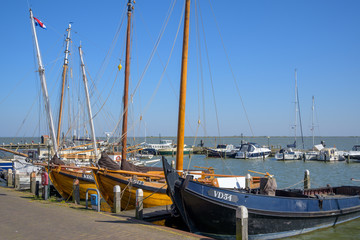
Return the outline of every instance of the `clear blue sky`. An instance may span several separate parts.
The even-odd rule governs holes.
[[[188,81],[186,135],[230,136],[243,134],[249,136],[292,136],[294,131],[291,127],[294,123],[294,69],[297,69],[299,95],[304,135],[310,135],[312,96],[315,96],[315,134],[325,136],[360,136],[360,130],[360,27],[360,1],[354,0],[340,1],[329,0],[317,1],[305,0],[213,1],[201,0],[196,5],[192,0]],[[47,30],[37,29],[46,75],[54,118],[57,119],[60,80],[64,48],[64,36],[68,23],[72,22],[72,36],[71,61],[72,77],[69,84],[71,93],[71,105],[67,102],[63,133],[67,131],[69,124],[69,109],[74,112],[77,105],[84,105],[82,84],[79,72],[78,47],[81,40],[89,79],[96,83],[96,91],[92,91],[92,100],[94,114],[101,110],[94,119],[98,137],[113,130],[120,116],[123,89],[124,68],[117,74],[116,69],[120,58],[124,67],[124,44],[125,22],[121,25],[125,12],[127,0],[91,1],[68,1],[21,0],[3,2],[1,10],[2,34],[0,41],[2,48],[0,102],[1,115],[0,122],[0,136],[38,136],[48,132],[43,106],[39,106],[40,81],[38,76],[29,18],[29,4],[37,18],[45,23]],[[183,8],[183,0],[177,0],[158,47],[137,91],[134,96],[129,119],[130,135],[143,136],[172,136],[176,135],[182,32],[182,25],[165,76],[161,77],[173,44]],[[130,94],[134,90],[145,68],[173,1],[167,0],[137,0],[134,8]],[[222,38],[247,114],[246,118],[223,47]],[[202,121],[200,128],[196,133],[198,118]],[[198,65],[201,52],[202,74]],[[119,28],[119,38],[112,43]],[[200,41],[201,51],[197,46]],[[252,131],[249,126],[247,116],[251,125]]]

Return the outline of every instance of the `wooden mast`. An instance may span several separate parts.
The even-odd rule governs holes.
[[[185,121],[185,113],[186,95],[187,73],[188,50],[189,32],[190,8],[190,0],[185,0],[185,15],[184,24],[183,43],[182,58],[181,77],[180,90],[179,109],[178,124],[177,141],[176,164],[176,170],[180,173],[183,169],[183,159],[184,143]]]
[[[52,116],[50,102],[48,94],[46,81],[45,74],[45,69],[42,63],[42,60],[36,32],[33,14],[31,8],[30,11],[30,16],[32,31],[34,38],[37,56],[38,62],[38,70],[40,78],[45,106],[49,127],[51,137],[53,146],[53,149],[56,155],[58,152],[57,140],[56,138],[54,129],[53,118]]]
[[[126,49],[126,53],[125,72],[124,91],[123,104],[124,102],[123,111],[123,116],[122,133],[121,138],[122,136],[122,160],[126,160],[127,140],[127,125],[128,103],[128,90],[129,86],[130,64],[130,35],[131,23],[132,5],[131,0],[128,0],[128,11],[127,15],[128,17],[127,28]]]
[[[88,83],[86,75],[85,66],[83,59],[81,44],[79,47],[79,53],[81,62],[81,66],[83,78],[85,92],[87,104],[89,121],[92,135],[93,146],[95,155],[95,162],[97,159],[98,153],[96,139],[94,126],[93,121],[91,106],[90,102],[90,98],[88,88]],[[92,159],[90,159],[90,162],[92,162]]]
[[[60,144],[60,135],[62,118],[63,106],[63,101],[65,88],[65,84],[68,66],[69,45],[70,39],[71,24],[69,24],[67,31],[66,46],[64,62],[63,66],[62,81],[62,87],[60,103],[59,115],[57,133],[57,139],[58,147]]]

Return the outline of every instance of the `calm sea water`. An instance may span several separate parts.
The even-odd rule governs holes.
[[[255,173],[251,173],[247,170],[269,173],[275,176],[277,182],[278,188],[303,188],[302,182],[305,170],[309,170],[311,179],[311,187],[320,187],[330,183],[331,186],[346,185],[359,185],[360,182],[351,181],[351,178],[360,179],[360,163],[351,162],[347,164],[345,161],[332,163],[315,161],[277,161],[273,158],[268,158],[264,160],[220,159],[216,158],[207,158],[203,155],[193,155],[184,158],[184,168],[194,168],[195,166],[210,167],[215,168],[215,172],[219,174],[229,174],[244,175],[249,173],[255,176]],[[232,137],[220,138],[210,137],[206,138],[202,137],[197,138],[189,137],[185,139],[185,144],[190,145],[198,145],[202,139],[205,146],[213,147],[220,143],[237,145],[243,140],[251,142],[255,142],[261,145],[280,146],[284,146],[294,142],[294,139],[289,137],[260,137],[248,138]],[[321,230],[291,238],[292,239],[360,239],[360,220],[355,220],[348,223],[341,224],[337,226]],[[322,139],[328,147],[336,146],[338,150],[350,151],[354,144],[360,144],[360,137],[323,137],[315,139],[315,144],[319,144]],[[4,143],[39,142],[41,138],[0,138],[0,144]],[[304,140],[305,149],[311,148],[312,144],[312,138],[307,136]],[[160,141],[159,137],[147,137],[146,142],[153,143],[157,143]],[[139,143],[146,140],[143,138],[135,138],[128,141],[131,144]],[[298,147],[302,145],[302,140],[298,138],[297,141]],[[177,138],[167,137],[161,139],[171,139],[175,142]],[[167,157],[168,161],[175,160],[175,157]]]

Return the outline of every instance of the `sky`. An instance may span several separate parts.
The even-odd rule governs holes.
[[[191,2],[185,136],[291,136],[295,135],[295,72],[296,68],[302,130],[305,136],[312,136],[312,124],[316,136],[360,136],[360,94],[360,29],[359,0],[319,0],[267,0],[249,1],[241,0],[219,1],[201,0]],[[125,60],[126,0],[90,1],[71,1],[20,0],[3,2],[0,15],[3,23],[0,41],[2,48],[0,87],[0,137],[35,137],[49,133],[42,97],[29,15],[29,7],[48,29],[36,28],[50,97],[52,112],[57,127],[60,92],[60,84],[65,47],[66,28],[71,23],[70,71],[68,75],[62,131],[66,135],[89,135],[89,130],[78,51],[81,43],[90,86],[91,102],[96,135],[101,136],[108,132],[115,134],[121,127],[121,121]],[[130,93],[132,97],[129,109],[129,136],[175,136],[177,132],[178,102],[183,28],[182,20],[184,0],[163,0],[151,1],[137,0],[132,15]],[[297,113],[296,135],[300,136],[300,120]],[[312,95],[315,99],[315,111],[312,113]],[[124,67],[118,72],[119,62]]]

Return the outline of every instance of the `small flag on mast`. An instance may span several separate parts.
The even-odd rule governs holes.
[[[46,29],[46,28],[45,24],[38,19],[34,17],[35,23],[36,26],[40,26],[41,28]]]

